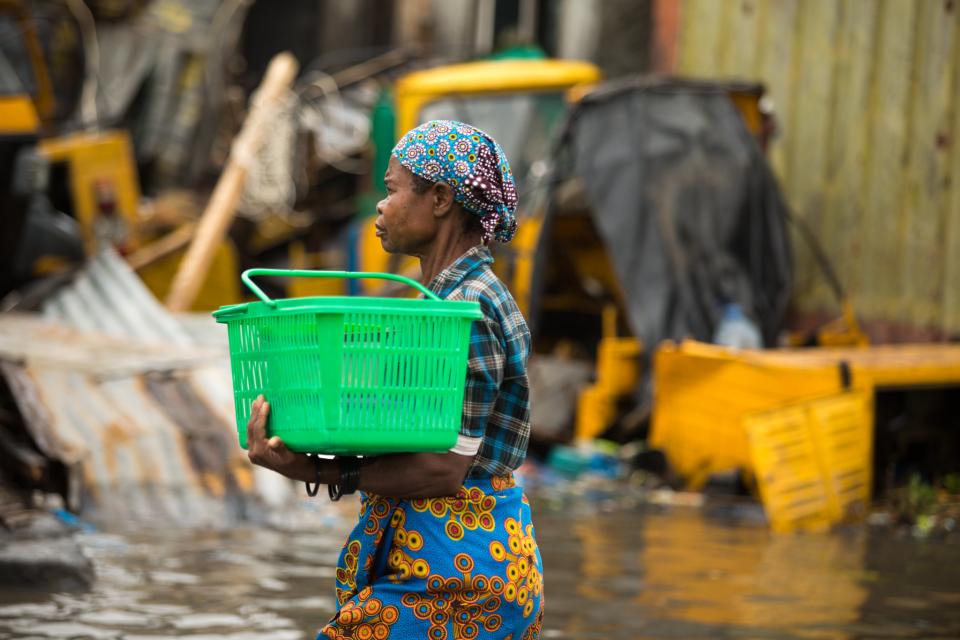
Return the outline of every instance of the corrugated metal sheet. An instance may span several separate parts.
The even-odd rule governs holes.
[[[43,316],[83,330],[97,331],[114,336],[133,338],[148,343],[167,345],[191,345],[196,343],[176,319],[167,311],[145,287],[139,278],[113,250],[102,252],[93,259],[70,286],[59,291],[43,304],[42,311]]]
[[[168,312],[147,289],[139,278],[115,252],[109,250],[100,253],[87,267],[70,287],[64,288],[42,306],[42,316],[85,331],[101,332],[114,337],[126,337],[141,344],[181,353],[189,351],[201,359],[201,363],[189,367],[191,383],[216,416],[232,426],[234,418],[233,400],[225,331],[220,342],[211,344],[220,349],[219,358],[199,348],[211,345],[208,337],[211,332],[190,332],[180,320]]]
[[[90,331],[68,326],[63,322],[30,314],[8,313],[0,316],[0,356],[7,360],[24,361],[53,368],[78,370],[103,378],[133,375],[148,371],[163,371],[204,367],[224,361],[226,355],[224,349],[209,343],[205,345],[172,345],[154,342],[145,342],[127,337],[118,337],[97,331]],[[208,316],[207,321],[213,323]]]
[[[170,518],[181,524],[224,522],[234,502],[254,485],[250,466],[236,442],[231,383],[225,341],[219,347],[199,344],[176,318],[165,311],[117,255],[110,251],[94,259],[75,282],[50,299],[43,307],[42,319],[0,315],[0,368],[36,443],[46,455],[78,470],[82,495],[103,517]]]
[[[960,4],[951,0],[813,0],[682,0],[678,70],[681,74],[706,77],[732,77],[765,82],[775,105],[783,135],[773,145],[772,158],[791,205],[814,229],[865,319],[960,334],[960,134]],[[805,311],[837,310],[809,253],[797,242],[797,303]]]

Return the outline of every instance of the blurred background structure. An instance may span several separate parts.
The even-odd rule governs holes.
[[[240,285],[240,272],[251,267],[391,271],[417,277],[417,261],[384,254],[371,229],[390,150],[398,136],[424,120],[453,117],[485,129],[503,145],[520,183],[522,224],[514,243],[496,249],[496,271],[512,290],[533,331],[531,461],[522,471],[532,484],[583,488],[598,478],[654,500],[703,503],[702,492],[757,501],[765,523],[778,532],[819,531],[872,518],[945,534],[955,530],[960,490],[960,136],[960,6],[951,0],[284,0],[0,0],[0,520],[10,531],[28,531],[47,515],[110,523],[172,521],[188,527],[268,519],[295,503],[291,484],[250,467],[237,443],[225,339],[208,312],[252,298]],[[262,282],[271,297],[403,294],[365,282],[283,278]],[[89,567],[76,555],[62,563],[64,584],[87,583]],[[29,555],[10,551],[0,561],[30,577]],[[868,598],[857,590],[851,611]]]
[[[784,3],[758,2],[685,2],[676,26],[676,41],[664,58],[669,70],[686,75],[761,78],[775,107],[783,134],[770,156],[792,207],[816,233],[876,341],[886,342],[954,337],[960,329],[960,273],[955,258],[960,237],[957,218],[957,6],[949,2],[875,3],[866,2]],[[808,257],[798,254],[796,300],[798,314],[822,315],[830,306],[830,292]]]

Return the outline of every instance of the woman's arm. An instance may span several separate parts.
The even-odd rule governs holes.
[[[451,496],[462,486],[474,457],[449,453],[424,453],[392,454],[366,458],[362,460],[359,489],[383,496],[407,498]],[[277,436],[267,439],[266,426],[270,406],[261,396],[253,404],[247,428],[248,457],[252,463],[272,470],[294,480],[312,482],[317,481],[315,461],[305,454],[290,451]],[[334,460],[320,460],[320,481],[325,484],[337,483],[339,474],[338,466]]]

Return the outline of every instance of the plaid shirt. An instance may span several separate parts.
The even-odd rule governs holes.
[[[520,466],[526,455],[530,431],[527,365],[531,339],[528,327],[510,292],[491,270],[493,259],[487,247],[480,245],[472,248],[434,278],[429,288],[442,299],[479,301],[484,318],[473,322],[459,447],[463,443],[479,445],[469,476],[505,475]]]

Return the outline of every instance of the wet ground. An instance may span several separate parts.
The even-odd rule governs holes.
[[[584,505],[534,499],[537,530],[546,569],[547,611],[543,638],[860,638],[960,638],[960,544],[917,539],[886,529],[861,528],[828,535],[773,536],[753,517],[714,517],[708,509],[621,505],[602,511]],[[334,564],[349,523],[346,511],[307,514],[290,530],[249,526],[220,531],[162,533],[159,527],[124,534],[101,532],[82,535],[82,543],[97,565],[98,583],[91,593],[44,596],[0,592],[0,638],[122,638],[130,640],[158,640],[162,638],[294,640],[311,637],[333,610],[332,588]]]

